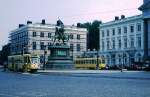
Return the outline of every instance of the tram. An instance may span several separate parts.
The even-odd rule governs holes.
[[[40,59],[38,55],[24,54],[22,55],[16,55],[8,56],[8,69],[14,71],[31,72],[36,72],[40,67]]]
[[[105,60],[101,58],[76,58],[74,62],[75,62],[75,68],[80,69],[98,69],[96,68],[101,69],[105,69],[106,67]],[[97,64],[98,64],[98,65],[97,66]]]

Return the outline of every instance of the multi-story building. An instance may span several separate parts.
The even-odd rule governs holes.
[[[49,51],[48,47],[53,44],[53,40],[54,38],[56,25],[54,24],[46,24],[44,19],[43,21],[42,19],[42,23],[34,23],[33,25],[31,21],[27,21],[27,23],[26,25],[20,24],[18,28],[12,31],[11,30],[10,36],[11,50],[11,54],[22,54],[24,53],[37,54],[40,56],[41,62],[41,63],[44,61],[42,61],[45,55],[44,54],[45,50],[46,52],[46,60],[49,55],[50,55],[50,51]],[[75,57],[79,54],[85,51],[86,51],[87,46],[86,39],[87,30],[83,28],[78,28],[75,26],[69,26],[65,25],[64,27],[65,31],[65,34],[69,36],[69,38],[68,45],[70,46],[70,50],[71,56]]]
[[[126,18],[125,17],[123,14],[119,20],[119,17],[115,17],[115,19],[116,20],[105,23],[102,23],[100,26],[100,54],[99,52],[100,56],[101,57],[105,59],[106,64],[111,65],[123,65],[121,64],[128,66],[132,64],[134,62],[141,62],[144,54],[144,33],[143,29],[144,27],[144,23],[142,15],[139,15]]]
[[[144,41],[144,57],[145,59],[149,59],[150,62],[150,0],[143,0],[144,2],[144,4],[138,9],[140,10],[143,12],[142,16],[143,14],[144,26],[144,38],[145,36]]]

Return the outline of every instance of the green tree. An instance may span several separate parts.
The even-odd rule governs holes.
[[[81,24],[83,23],[77,23],[77,27],[83,28],[87,28],[88,32],[87,37],[87,49],[93,50],[94,49],[98,50],[99,48],[99,26],[102,22],[98,20],[94,20],[92,23],[88,22]]]
[[[101,23],[101,21],[100,21],[97,20],[93,21],[90,29],[89,36],[89,46],[90,44],[89,49],[94,49],[98,50],[99,48],[99,26]]]
[[[2,63],[7,62],[8,57],[10,54],[10,44],[6,44],[8,45],[3,46],[2,50],[0,52],[0,64],[4,64]]]

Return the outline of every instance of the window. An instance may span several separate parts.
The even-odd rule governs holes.
[[[119,64],[121,64],[121,55],[118,55],[119,60]]]
[[[33,42],[32,45],[32,49],[35,50],[36,50],[36,42]]]
[[[40,46],[41,50],[44,50],[44,42],[40,42]]]
[[[70,44],[70,50],[73,51],[74,45],[72,44]]]
[[[124,33],[127,33],[127,27],[125,25],[124,29]]]
[[[137,43],[139,49],[140,47],[141,49],[141,37],[137,37],[137,39],[138,45]]]
[[[70,36],[70,39],[73,39],[73,34],[70,34],[69,38]]]
[[[44,37],[44,32],[41,32],[40,35],[40,37]]]
[[[121,27],[118,27],[118,35],[122,34],[121,33]]]
[[[34,37],[36,37],[36,32],[33,32],[32,35]]]
[[[131,25],[130,28],[130,32],[133,33],[134,31],[134,25]]]
[[[104,30],[102,30],[102,37],[106,36],[104,34]]]
[[[102,50],[104,50],[104,41],[102,39]]]
[[[113,39],[112,42],[113,46],[112,44],[114,50],[115,48],[115,39]]]
[[[112,31],[112,35],[115,35],[115,28],[113,28]]]
[[[53,44],[50,42],[48,42],[48,48],[50,51],[50,46]]]
[[[134,46],[134,38],[133,37],[129,38],[131,39],[130,42],[131,42],[130,47],[133,48]]]
[[[139,22],[137,25],[137,31],[141,31],[141,24]]]
[[[48,33],[48,38],[51,38],[51,33]]]
[[[107,36],[109,36],[109,30],[107,30]]]
[[[109,50],[109,39],[107,42],[107,50]]]
[[[127,64],[127,55],[125,54],[123,54],[124,58],[124,64]]]
[[[127,48],[127,38],[124,38],[124,48]]]
[[[77,51],[80,51],[81,47],[80,49],[80,44],[77,44]]]
[[[119,39],[118,42],[118,47],[120,50],[121,46],[121,39]]]
[[[80,40],[80,36],[81,35],[77,34],[77,39]]]

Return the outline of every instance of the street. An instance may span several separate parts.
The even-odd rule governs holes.
[[[0,75],[0,97],[149,97],[150,95],[150,72],[119,72],[107,73],[103,72],[99,73],[93,73],[89,74],[89,73],[85,74],[79,73],[48,73],[36,74],[22,73],[2,72],[1,70]]]

